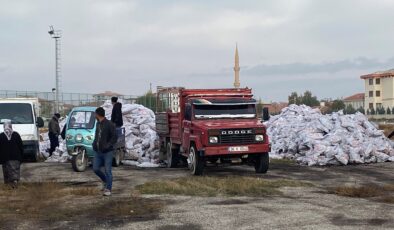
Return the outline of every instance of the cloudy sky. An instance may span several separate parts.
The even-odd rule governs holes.
[[[293,1],[267,0],[243,1],[227,0],[207,1],[143,0],[139,1],[125,0],[67,0],[62,1],[50,0],[0,0],[0,89],[48,91],[54,86],[54,42],[47,33],[49,24],[63,30],[62,47],[62,91],[67,92],[84,92],[93,93],[110,90],[126,94],[138,95],[144,93],[152,82],[154,87],[158,85],[207,88],[232,86],[235,43],[238,43],[241,67],[241,85],[253,88],[256,96],[266,101],[284,101],[292,91],[302,92],[309,89],[320,98],[337,98],[363,91],[363,82],[359,79],[360,75],[380,70],[394,68],[394,21],[391,16],[394,11],[394,1],[388,0],[365,1],[361,0],[341,0],[333,1],[301,0]]]

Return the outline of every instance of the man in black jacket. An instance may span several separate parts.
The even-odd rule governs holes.
[[[95,138],[93,144],[93,148],[95,152],[93,163],[93,169],[96,175],[102,180],[103,184],[104,196],[110,196],[112,189],[112,167],[113,155],[114,147],[117,141],[117,137],[116,133],[115,126],[112,122],[108,121],[105,117],[105,112],[103,108],[99,107],[95,111],[98,122],[96,127]],[[103,165],[105,169],[105,174],[100,169]]]
[[[49,153],[51,156],[56,149],[58,146],[59,148],[59,142],[58,137],[60,134],[60,128],[59,124],[60,114],[56,112],[48,124],[48,135],[50,142],[50,146]]]
[[[111,122],[113,122],[116,126],[118,128],[122,127],[123,125],[122,108],[122,104],[119,102],[117,97],[112,97],[111,100],[113,107],[111,117]]]

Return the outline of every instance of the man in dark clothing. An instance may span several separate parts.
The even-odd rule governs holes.
[[[111,100],[113,107],[111,117],[111,122],[113,122],[117,128],[119,128],[123,126],[122,108],[122,104],[119,102],[117,97],[112,97]]]
[[[113,155],[114,147],[117,141],[117,137],[116,133],[115,126],[112,122],[108,121],[105,117],[105,113],[104,108],[100,107],[95,110],[96,118],[98,122],[96,127],[95,138],[93,142],[93,150],[95,151],[93,163],[93,169],[95,173],[103,182],[104,196],[110,196],[112,189],[112,167]],[[105,174],[100,169],[103,165],[105,169]]]
[[[4,121],[4,132],[0,134],[0,164],[2,164],[4,181],[5,184],[11,184],[12,188],[16,188],[18,183],[20,179],[20,164],[22,160],[23,152],[23,144],[22,140],[20,136],[17,132],[13,131],[11,121]]]
[[[56,149],[58,146],[59,148],[59,142],[58,137],[60,134],[60,128],[59,124],[60,114],[56,112],[48,124],[48,134],[50,141],[50,146],[49,153],[51,156]]]

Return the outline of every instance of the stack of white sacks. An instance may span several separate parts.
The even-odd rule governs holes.
[[[159,138],[158,138],[155,127],[155,115],[153,111],[139,104],[123,104],[122,106],[123,120],[126,138],[126,150],[127,148],[126,159],[122,163],[129,165],[135,165],[141,167],[158,167],[159,156],[158,143]],[[106,117],[110,119],[112,111],[112,105],[110,101],[106,101],[103,106],[106,112]]]
[[[56,162],[63,163],[67,162],[70,158],[66,150],[66,141],[59,137],[59,145],[53,153],[51,157],[47,151],[50,147],[50,143],[48,135],[48,133],[42,133],[41,136],[42,141],[40,143],[40,150],[41,158],[46,159],[45,162]],[[59,125],[62,131],[67,119],[62,119],[59,123]]]
[[[158,167],[159,158],[158,141],[158,137],[155,128],[155,115],[153,111],[139,104],[123,104],[122,109],[124,126],[126,134],[126,148],[127,152],[123,163],[129,165],[133,165],[141,167]],[[40,144],[41,155],[47,159],[46,162],[67,162],[68,156],[66,149],[65,141],[59,137],[60,146],[56,150],[52,156],[48,158],[49,154],[46,151],[50,146],[47,132],[41,135],[43,140]],[[107,119],[110,119],[112,111],[112,105],[110,101],[106,101],[102,107],[105,109]],[[65,122],[61,122],[60,126],[62,127]]]
[[[270,156],[274,158],[284,158],[293,159],[303,165],[313,166],[314,165],[340,165],[394,161],[394,150],[391,141],[385,137],[382,131],[377,129],[363,114],[359,113],[351,115],[344,115],[342,111],[325,115],[321,114],[320,109],[313,109],[304,105],[299,106],[295,105],[291,105],[282,110],[280,115],[272,116],[270,120],[266,122],[267,130],[272,146],[272,150]]]

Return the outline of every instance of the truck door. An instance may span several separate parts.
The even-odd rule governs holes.
[[[185,106],[185,111],[183,120],[182,125],[182,146],[185,152],[187,153],[189,148],[190,142],[191,123],[192,112],[192,108],[191,104],[187,103]]]

